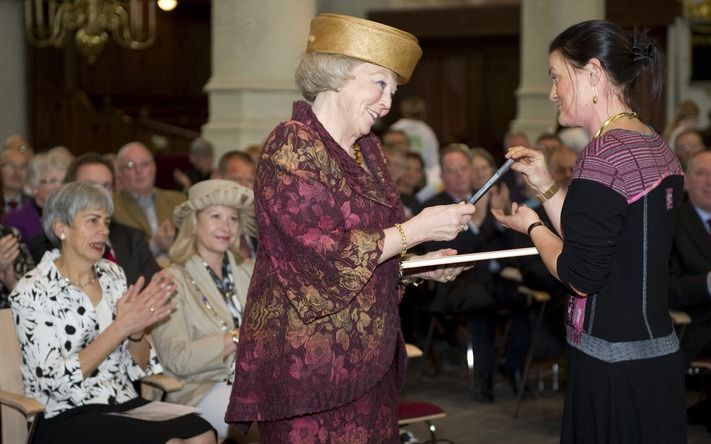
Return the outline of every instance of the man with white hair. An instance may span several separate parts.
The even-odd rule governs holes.
[[[172,222],[173,209],[187,198],[184,194],[176,191],[155,188],[156,166],[153,156],[146,146],[139,142],[132,142],[123,146],[118,152],[116,160],[117,174],[120,179],[123,188],[114,195],[114,219],[126,225],[140,229],[145,232],[152,252],[159,264],[164,265],[168,263],[167,252],[175,237],[175,228]]]

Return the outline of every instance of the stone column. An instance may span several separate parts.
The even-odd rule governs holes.
[[[316,0],[220,0],[212,2],[212,76],[205,88],[209,96],[209,121],[203,128],[203,136],[215,145],[217,158],[227,150],[243,150],[249,144],[262,144],[265,138],[277,123],[290,118],[293,101],[300,97],[294,83],[294,71],[306,46],[310,21],[316,13]]]
[[[572,24],[589,19],[604,18],[604,0],[590,0],[583,2],[576,0],[521,0],[520,86],[516,92],[518,100],[517,117],[511,124],[511,130],[525,132],[532,143],[542,133],[556,126],[556,107],[548,100],[551,84],[548,74],[548,44],[561,31]]]
[[[8,135],[17,134],[27,137],[27,104],[26,65],[26,45],[25,40],[23,2],[17,1],[0,1],[0,52],[3,56],[4,63],[0,64],[0,146]]]

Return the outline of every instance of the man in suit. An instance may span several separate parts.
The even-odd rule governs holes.
[[[117,173],[122,185],[122,190],[114,194],[114,219],[126,225],[143,231],[148,239],[151,251],[159,264],[168,265],[167,252],[175,237],[175,228],[172,222],[173,209],[187,199],[184,194],[176,191],[155,188],[156,166],[153,156],[147,148],[141,142],[131,142],[121,148],[118,152],[116,160]]]
[[[670,307],[686,311],[693,320],[687,328],[682,344],[682,350],[688,363],[700,355],[711,355],[711,225],[711,160],[711,151],[705,150],[692,156],[686,164],[685,188],[688,194],[688,201],[683,202],[678,211],[675,223],[674,236],[670,261]]]
[[[452,283],[436,284],[436,295],[431,307],[432,313],[457,314],[467,319],[474,353],[475,371],[472,397],[477,401],[492,402],[494,398],[493,387],[493,377],[496,366],[496,355],[494,347],[496,314],[496,305],[509,303],[511,295],[498,279],[501,263],[494,261],[480,261],[472,268],[462,273]],[[492,206],[499,207],[505,205],[498,189],[489,192],[477,204],[477,210],[466,230],[450,242],[429,242],[424,247],[429,251],[445,248],[454,248],[461,254],[509,248],[510,234],[497,225],[489,210]],[[471,150],[464,144],[452,144],[443,148],[440,153],[441,178],[444,190],[424,203],[424,207],[456,203],[469,199],[473,193],[471,182]],[[521,372],[528,342],[527,335],[527,319],[525,313],[515,312],[512,316],[513,333],[507,351],[507,371],[510,376]]]

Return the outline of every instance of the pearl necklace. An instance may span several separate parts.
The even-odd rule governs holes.
[[[637,112],[621,112],[620,113],[613,115],[609,117],[604,121],[602,125],[593,138],[597,138],[602,135],[604,131],[609,125],[618,120],[625,117],[633,118],[637,118]]]

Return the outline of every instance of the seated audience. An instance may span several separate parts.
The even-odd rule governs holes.
[[[32,269],[35,265],[23,240],[20,233],[17,229],[4,226],[0,223],[0,309],[9,307],[9,294],[14,288],[18,280],[26,273]],[[0,199],[0,218],[1,220],[4,204]],[[0,193],[2,193],[2,182],[0,182]]]
[[[256,177],[256,164],[247,153],[239,151],[228,151],[221,156],[215,176],[216,178],[233,181],[242,186],[250,189],[254,188]],[[243,233],[240,237],[240,252],[244,258],[256,258],[258,244],[257,237]]]
[[[382,135],[381,139],[383,147],[387,149],[393,149],[403,153],[411,152],[410,147],[408,136],[406,132],[402,130],[390,128]]]
[[[34,150],[25,137],[20,135],[15,134],[8,136],[5,140],[3,149],[15,149],[28,156],[28,159],[34,155]]]
[[[215,177],[218,178],[233,181],[247,188],[253,189],[256,177],[256,164],[247,153],[239,151],[228,151],[222,155],[219,161]]]
[[[404,169],[402,174],[397,182],[398,191],[402,202],[405,208],[406,216],[411,217],[419,212],[421,207],[421,203],[416,196],[417,192],[426,185],[426,178],[424,172],[424,162],[419,154],[412,152],[405,153],[405,160]]]
[[[259,157],[261,152],[262,146],[257,144],[250,144],[244,150],[247,155],[249,155],[255,165],[259,163]]]
[[[511,170],[504,176],[502,180],[509,188],[511,200],[518,203],[525,203],[531,205],[535,205],[528,187],[521,173]],[[505,136],[503,149],[504,155],[511,147],[520,146],[530,147],[532,146],[526,133],[519,131],[510,131]]]
[[[202,181],[210,179],[213,172],[214,152],[214,147],[210,142],[202,138],[195,138],[190,146],[189,155],[189,160],[192,168],[187,171],[183,171],[179,169],[174,170],[173,175],[175,182],[180,185],[180,190],[186,192],[192,185]]]
[[[28,165],[31,156],[26,152],[21,151],[16,147],[5,147],[0,153],[0,178],[3,184],[3,197],[6,213],[16,209],[22,206],[29,200],[29,196],[24,191],[26,185],[28,173]]]
[[[674,140],[674,151],[683,167],[686,167],[689,159],[697,153],[705,149],[702,133],[695,129],[686,129],[679,132]]]
[[[242,231],[254,232],[255,223],[252,191],[231,181],[213,179],[193,185],[189,191],[189,199],[174,210],[174,221],[179,233],[170,251],[172,262],[170,269],[177,283],[176,297],[177,309],[165,322],[153,330],[153,336],[160,359],[167,372],[184,384],[182,389],[168,394],[168,399],[175,402],[197,406],[199,411],[216,429],[220,438],[228,437],[228,426],[224,420],[234,375],[234,362],[243,310],[254,264],[252,260],[244,260],[239,252],[239,238]]]
[[[544,132],[536,139],[535,147],[545,153],[546,157],[554,150],[558,148],[562,145],[562,141],[556,134],[552,133]]]
[[[686,311],[693,320],[687,328],[681,346],[687,363],[702,355],[711,355],[711,151],[705,150],[694,155],[688,160],[685,177],[685,188],[688,194],[688,200],[682,203],[677,213],[674,228],[674,235],[670,260],[670,307]]]
[[[112,219],[109,226],[109,235],[104,252],[104,258],[117,263],[124,271],[128,282],[135,282],[141,275],[147,280],[151,279],[153,275],[159,272],[160,268],[152,255],[145,235],[142,231],[120,223]],[[81,181],[99,185],[112,194],[114,178],[111,163],[98,153],[89,152],[79,156],[70,164],[65,178],[65,182]],[[43,232],[41,252],[51,249],[51,244]],[[37,257],[35,253],[36,245],[39,241],[34,241],[31,246],[33,257]]]
[[[475,373],[473,399],[483,402],[494,401],[493,379],[496,368],[495,336],[496,306],[512,302],[512,293],[496,278],[502,266],[496,261],[478,261],[476,266],[463,272],[453,282],[437,284],[431,310],[435,313],[460,315],[467,319],[474,353]],[[493,189],[477,203],[477,209],[466,229],[450,242],[427,242],[424,247],[430,252],[443,248],[453,248],[461,254],[509,248],[510,234],[498,226],[489,209],[506,207],[509,203],[507,189]],[[424,203],[424,207],[456,203],[469,199],[473,195],[471,151],[464,144],[449,144],[440,153],[441,179],[446,189]],[[523,362],[528,345],[528,321],[526,310],[516,310],[512,313],[511,324],[512,334],[506,352],[506,371],[512,382],[522,373]]]
[[[24,240],[29,243],[34,237],[43,233],[41,221],[42,210],[48,197],[61,187],[70,161],[64,155],[57,153],[43,153],[34,156],[29,164],[28,186],[32,196],[19,208],[6,214],[4,218],[5,224],[16,228],[20,231]]]
[[[117,221],[134,228],[141,229],[149,240],[149,245],[154,256],[160,265],[164,266],[168,265],[167,253],[176,233],[172,221],[172,213],[175,207],[185,200],[185,194],[175,191],[162,189],[155,187],[156,166],[152,153],[140,142],[131,142],[120,149],[117,155],[116,165],[122,189],[114,194],[115,211],[114,217]]]
[[[144,331],[169,316],[175,305],[170,299],[175,287],[169,272],[157,274],[146,287],[142,278],[128,288],[120,266],[102,259],[112,208],[111,198],[104,188],[82,182],[74,182],[63,186],[49,198],[43,216],[44,232],[58,249],[46,254],[36,268],[21,278],[10,297],[12,311],[17,320],[17,332],[22,354],[21,370],[26,394],[45,403],[45,416],[37,425],[34,442],[69,443],[181,442],[194,443],[215,443],[214,430],[195,413],[162,421],[144,420],[106,413],[127,411],[149,403],[137,396],[132,382],[160,368]]]

